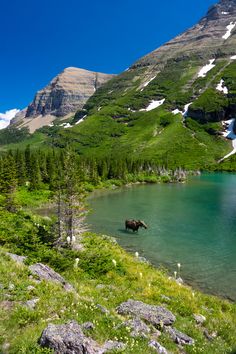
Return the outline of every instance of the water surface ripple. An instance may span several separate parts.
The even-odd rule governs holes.
[[[193,177],[187,184],[171,184],[134,186],[110,192],[99,193],[94,197],[89,199],[89,203],[93,211],[89,216],[87,220],[92,230],[114,236],[123,247],[131,251],[137,251],[156,265],[163,265],[171,272],[175,272],[178,262],[182,263],[181,274],[185,281],[205,291],[236,300],[236,174],[207,174],[197,177]],[[143,219],[150,227],[146,230],[141,229],[137,234],[124,231],[124,222],[126,218]]]

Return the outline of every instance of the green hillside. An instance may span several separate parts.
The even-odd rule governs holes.
[[[187,169],[206,169],[215,164],[224,156],[232,150],[231,143],[218,134],[223,129],[217,115],[232,103],[232,98],[228,100],[224,94],[214,89],[222,76],[229,84],[229,88],[233,91],[234,83],[233,75],[235,63],[230,63],[224,60],[219,60],[214,68],[209,73],[206,78],[197,78],[197,73],[201,64],[196,57],[179,61],[169,60],[163,70],[145,87],[140,86],[147,74],[144,68],[132,69],[111,80],[98,90],[87,103],[82,111],[78,112],[71,122],[74,123],[82,117],[87,115],[83,122],[68,129],[61,128],[58,123],[53,128],[48,127],[42,128],[30,137],[16,144],[1,145],[1,149],[16,148],[25,148],[29,143],[34,147],[47,148],[51,147],[62,148],[70,144],[81,155],[96,158],[124,157],[128,156],[134,159],[140,158],[147,161],[152,161],[159,165],[163,165],[169,168],[183,167]],[[190,112],[215,112],[212,118],[199,120],[188,118],[184,120],[181,114],[174,115],[171,111],[177,108],[183,110],[185,105],[193,101]],[[160,107],[147,112],[143,111],[152,100],[160,100],[165,98],[165,102]],[[229,83],[229,76],[233,77]]]

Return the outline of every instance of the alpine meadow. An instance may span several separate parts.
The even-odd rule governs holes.
[[[35,95],[33,101],[23,110],[15,109],[0,115],[0,276],[0,354],[29,354],[33,353],[82,354],[121,353],[130,354],[173,353],[236,354],[236,295],[234,281],[236,274],[235,252],[236,216],[236,0],[222,0],[210,7],[206,15],[194,26],[135,62],[123,72],[117,75],[104,73],[68,66]]]

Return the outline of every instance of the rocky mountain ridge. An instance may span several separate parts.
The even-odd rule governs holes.
[[[27,108],[17,114],[15,118],[12,120],[12,124],[20,124],[20,126],[28,126],[32,132],[44,125],[49,125],[57,117],[62,118],[72,114],[81,109],[88,99],[93,95],[96,90],[109,80],[115,76],[113,75],[99,73],[73,67],[70,67],[63,70],[63,72],[58,75],[44,88],[36,93],[34,100]]]
[[[130,68],[100,88],[86,103],[82,112],[78,112],[76,116],[78,123],[86,115],[85,123],[74,130],[79,134],[82,130],[82,145],[90,141],[89,136],[92,122],[98,126],[96,133],[100,136],[108,134],[99,124],[112,118],[118,125],[120,145],[124,147],[124,153],[155,157],[162,161],[166,159],[166,155],[170,156],[175,155],[174,164],[178,163],[185,164],[189,156],[193,154],[197,160],[196,151],[199,150],[199,156],[206,157],[215,149],[214,157],[215,163],[227,155],[227,146],[231,145],[222,136],[234,141],[236,137],[235,133],[226,134],[226,121],[230,121],[236,117],[236,2],[232,0],[222,0],[208,10],[207,14],[194,26],[159,48],[148,54],[134,63]],[[176,145],[177,141],[179,148],[178,158],[176,154]],[[111,140],[112,151],[117,147]],[[140,125],[142,129],[135,133]],[[144,140],[144,131],[148,132]]]
[[[62,127],[61,132],[52,128],[54,144],[63,147],[68,140],[74,142],[81,153],[90,154],[91,151],[100,156],[115,155],[139,157],[146,159],[153,159],[162,166],[171,165],[174,169],[180,167],[198,169],[221,161],[232,152],[232,144],[230,140],[233,140],[233,151],[235,151],[236,133],[236,128],[232,121],[236,116],[236,0],[222,0],[217,4],[211,7],[205,16],[196,25],[159,48],[140,59],[124,72],[109,80],[96,90],[83,106],[75,115],[74,119]],[[31,120],[36,128],[37,122],[42,122],[42,117],[34,117],[37,107],[36,101],[29,109],[26,114],[32,114]],[[43,119],[46,124],[50,125],[55,117],[44,115]],[[70,128],[68,133],[63,128]],[[233,131],[227,128],[234,126]]]
[[[150,66],[155,65],[160,66],[168,60],[168,59],[173,58],[179,59],[196,54],[201,59],[209,59],[209,54],[217,57],[236,54],[235,52],[236,48],[236,40],[235,36],[224,37],[227,31],[227,26],[232,23],[234,25],[232,29],[232,35],[235,31],[236,17],[236,2],[233,0],[223,0],[211,7],[205,16],[194,26],[165,44],[159,48],[148,54],[136,62],[131,68],[134,68],[138,66]]]

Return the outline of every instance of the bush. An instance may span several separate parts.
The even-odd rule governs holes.
[[[165,127],[169,125],[173,122],[173,119],[171,115],[164,115],[166,116],[162,116],[160,119],[160,125],[163,127]]]

